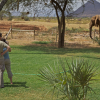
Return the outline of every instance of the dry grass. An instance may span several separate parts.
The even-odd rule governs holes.
[[[57,41],[56,40],[56,36],[57,32],[53,32],[55,34],[53,35],[52,35],[52,31],[48,32],[45,32],[45,35],[43,35],[43,31],[46,27],[47,30],[46,31],[50,29],[50,28],[57,27],[58,24],[56,23],[47,22],[31,21],[0,21],[0,25],[1,24],[9,25],[10,28],[10,25],[20,25],[18,26],[22,25],[20,26],[25,25],[27,25],[27,27],[34,26],[36,26],[40,28],[40,29],[39,31],[35,33],[36,34],[35,37],[35,41],[34,39],[34,33],[30,32],[16,32],[14,33],[13,31],[13,38],[12,40],[10,33],[8,39],[8,40],[10,43],[10,45],[28,45],[33,43],[31,42],[38,41],[50,41],[54,42],[53,46],[57,46],[57,43],[56,42],[58,41],[58,34],[57,37]],[[83,47],[99,47],[97,43],[96,43],[92,40],[89,38],[89,32],[83,32],[79,33],[65,33],[65,47],[72,47],[76,48]],[[66,27],[70,29],[71,28],[83,28],[87,29],[89,28],[89,24],[66,24]],[[9,31],[7,30],[3,31],[1,30],[2,33],[4,33],[4,35]],[[39,27],[43,27],[41,28]]]

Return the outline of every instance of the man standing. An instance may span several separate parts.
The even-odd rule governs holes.
[[[1,88],[5,87],[4,86],[3,77],[3,73],[5,69],[4,59],[3,55],[10,50],[8,49],[11,49],[10,46],[3,42],[4,41],[0,41],[0,89]],[[4,47],[7,48],[6,51],[3,52],[3,49]],[[1,40],[2,36],[2,33],[0,33],[0,40]]]

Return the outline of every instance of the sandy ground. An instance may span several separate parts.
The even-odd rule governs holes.
[[[15,29],[19,29],[20,28],[22,30],[34,30],[35,27],[35,30],[40,31],[46,31],[51,28],[53,27],[57,27],[58,24],[56,23],[46,22],[30,21],[0,21],[0,32],[2,32],[4,36],[7,32],[8,34],[8,32],[11,27]],[[76,48],[81,47],[100,47],[99,45],[89,38],[89,33],[73,33],[75,34],[71,33],[69,36],[66,32],[65,35],[65,47],[72,47]],[[39,41],[39,38],[38,40],[36,39],[34,40],[33,38],[29,38],[27,37],[29,36],[25,36],[28,38],[22,38],[24,37],[21,35],[17,33],[15,34],[18,34],[17,37],[18,38],[14,38],[12,39],[11,37],[7,39],[10,43],[10,45],[31,45],[31,43],[35,41]],[[89,27],[88,28],[89,24],[66,24],[66,27],[69,28],[77,28],[81,27],[86,29],[90,28]],[[55,43],[53,44],[50,45],[57,46],[57,43]],[[44,39],[45,41],[47,37],[44,37],[43,41]],[[39,36],[37,37],[43,38],[43,37]],[[51,37],[49,34],[49,38]],[[42,39],[40,39],[41,42]],[[56,42],[55,40],[54,42]]]

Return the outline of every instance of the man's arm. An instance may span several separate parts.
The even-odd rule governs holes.
[[[11,48],[10,47],[8,51],[11,52]]]
[[[0,54],[3,55],[10,50],[11,50],[10,46],[8,45],[6,50],[5,51]]]
[[[9,46],[9,42],[7,41],[6,42]],[[11,48],[10,47],[9,52],[11,52]]]

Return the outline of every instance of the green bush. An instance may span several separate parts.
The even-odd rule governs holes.
[[[95,37],[94,41],[98,43],[100,46],[100,39],[97,37]]]
[[[87,32],[90,31],[81,27],[79,28],[74,28],[70,29],[66,28],[66,32],[67,31],[70,33],[76,33],[83,32]]]
[[[32,43],[39,44],[48,44],[53,42],[43,41],[36,41]]]
[[[83,59],[79,59],[75,61],[74,62],[73,58],[71,63],[68,63],[67,59],[65,63],[62,59],[59,60],[60,64],[61,65],[57,64],[59,65],[57,66],[61,66],[63,71],[61,72],[59,67],[57,68],[56,66],[55,71],[50,65],[49,68],[45,67],[44,68],[39,70],[39,74],[42,76],[39,76],[42,80],[49,83],[54,89],[55,90],[57,89],[59,94],[58,94],[59,96],[62,100],[67,98],[69,100],[87,100],[86,98],[88,91],[93,91],[92,88],[91,86],[90,88],[90,83],[92,83],[93,79],[93,78],[96,74],[96,70],[98,69],[95,69],[94,65],[90,64],[89,61]],[[61,95],[62,93],[62,97]]]
[[[11,21],[13,18],[13,16],[9,16],[8,21]]]
[[[29,17],[24,17],[25,22],[26,21],[30,21]]]

